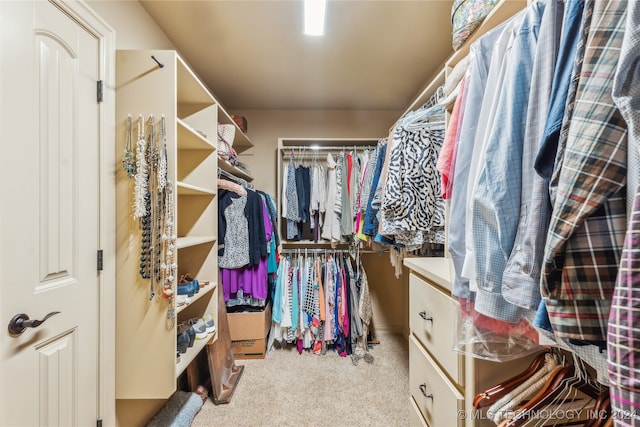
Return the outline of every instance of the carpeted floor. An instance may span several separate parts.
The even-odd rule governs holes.
[[[373,346],[370,351],[375,358],[371,365],[360,359],[356,367],[349,357],[341,358],[334,352],[329,352],[325,355],[316,355],[305,352],[299,354],[293,348],[281,349],[268,353],[264,360],[237,360],[235,365],[245,365],[244,371],[230,403],[222,405],[214,405],[211,399],[207,400],[193,422],[192,427],[288,426],[307,427],[342,426],[350,427],[371,426],[408,426],[408,418],[408,359],[407,338],[400,335],[377,335],[381,343]]]

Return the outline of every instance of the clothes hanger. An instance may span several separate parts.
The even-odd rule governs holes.
[[[564,378],[572,374],[573,368],[569,366],[562,366],[555,369],[542,388],[529,402],[521,407],[518,412],[505,423],[503,427],[518,427],[522,425],[528,420],[523,417],[529,416],[532,413],[531,408],[535,406],[537,402],[542,401],[545,397],[549,395],[557,388]]]
[[[406,128],[408,126],[435,114],[442,115],[442,121],[444,125],[444,108],[439,104],[439,100],[444,96],[444,90],[441,85],[436,91],[422,107],[409,113],[399,121],[402,126]]]
[[[553,426],[573,425],[577,422],[587,422],[590,418],[592,413],[586,409],[592,407],[598,402],[594,397],[598,392],[586,390],[586,386],[595,386],[595,382],[591,381],[589,376],[583,363],[574,354],[574,374],[573,379],[564,379],[561,385],[562,389],[559,393],[560,400],[555,399],[541,408],[549,413],[549,418],[554,419]],[[526,426],[548,426],[549,422],[539,417],[541,422],[533,420],[524,424]],[[598,394],[598,399],[601,396],[601,390]],[[597,389],[602,390],[598,385]]]
[[[588,398],[597,400],[602,392],[602,387],[598,386],[590,379],[582,362],[578,360],[574,353],[574,365],[569,367],[561,368],[556,374],[552,376],[539,393],[522,407],[506,424],[507,427],[521,427],[527,425],[530,415],[543,408],[548,407],[552,404],[557,403],[557,399],[561,399],[561,404],[567,400],[570,392],[577,396],[579,392]]]
[[[473,404],[474,408],[479,409],[491,405],[521,384],[533,375],[544,363],[547,354],[551,354],[548,350],[539,354],[533,359],[528,368],[515,376],[508,379],[486,390],[479,393],[474,397]]]
[[[609,388],[606,388],[597,399],[591,412],[592,417],[584,425],[584,427],[603,427],[606,423],[606,421],[610,419],[611,415],[611,406],[610,393]]]
[[[547,352],[544,356],[544,363],[526,378],[514,389],[505,394],[489,407],[488,412],[492,414],[494,422],[498,423],[501,419],[507,419],[509,415],[514,413],[517,409],[534,396],[541,390],[552,376],[556,368],[560,366],[564,366],[564,361],[554,352]]]

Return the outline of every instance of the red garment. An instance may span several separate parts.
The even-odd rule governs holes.
[[[449,199],[451,196],[451,191],[453,184],[453,175],[454,159],[459,133],[459,127],[462,123],[463,105],[466,98],[465,86],[466,76],[461,79],[459,90],[445,135],[442,147],[437,161],[436,168],[440,172],[442,183],[441,189],[443,199]]]
[[[512,323],[492,318],[479,313],[475,311],[474,302],[460,297],[458,300],[462,318],[470,319],[475,329],[476,334],[480,335],[485,334],[492,337],[502,336],[507,337],[517,337],[528,340],[532,343],[539,343],[538,331],[525,319],[521,318],[517,323]]]

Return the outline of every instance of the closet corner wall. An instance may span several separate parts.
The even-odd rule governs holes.
[[[410,269],[409,280],[409,363],[410,391],[409,402],[410,424],[414,426],[427,426],[454,425],[459,427],[494,426],[493,422],[487,419],[476,419],[472,403],[476,393],[522,369],[530,363],[531,356],[504,363],[493,362],[469,357],[453,351],[456,310],[454,301],[451,295],[451,276],[453,269],[448,253],[448,245],[445,244],[445,258],[405,258],[404,265]],[[467,56],[471,44],[483,35],[527,6],[528,0],[500,0],[481,24],[465,43],[446,60],[443,69],[427,82],[424,89],[409,106],[403,115],[423,105],[433,96],[457,63]],[[445,206],[445,231],[448,224],[449,205],[448,200]],[[447,106],[447,120],[452,106]]]
[[[381,254],[371,251],[362,251],[362,262],[368,277],[373,310],[372,325],[370,329],[374,334],[408,334],[408,320],[406,311],[408,295],[408,270],[397,279],[394,274],[394,270],[389,261],[388,253]],[[283,219],[282,204],[282,189],[283,175],[288,155],[292,151],[292,147],[304,147],[308,157],[308,153],[317,153],[318,160],[325,161],[328,152],[337,153],[344,147],[354,147],[359,148],[376,146],[379,140],[386,135],[380,137],[364,138],[320,138],[284,137],[278,138],[278,145],[276,149],[277,167],[277,174],[276,185],[280,234],[282,238],[282,247],[286,249],[323,248],[332,248],[328,241],[321,241],[317,243],[310,241],[286,241],[286,223]],[[294,156],[300,152],[300,148],[293,148]],[[315,151],[310,147],[317,147],[321,149]],[[338,247],[347,249],[347,244]]]
[[[121,160],[127,140],[130,114],[134,128],[132,144],[135,154],[137,139],[136,122],[141,115],[145,122],[152,115],[159,133],[161,117],[165,116],[168,178],[174,185],[173,215],[177,237],[174,254],[177,265],[174,286],[176,295],[178,279],[187,273],[200,281],[210,282],[196,293],[188,304],[175,308],[176,321],[172,328],[167,323],[169,301],[162,297],[162,288],[156,289],[154,298],[150,298],[150,281],[140,278],[141,231],[138,220],[133,219],[134,178],[129,178],[120,163],[116,164],[117,211],[116,338],[116,383],[117,415],[119,426],[145,424],[176,390],[178,378],[206,345],[217,340],[217,333],[196,342],[176,363],[178,324],[182,321],[211,314],[218,325],[217,189],[218,167],[238,173],[235,167],[219,157],[216,152],[218,123],[236,124],[176,51],[118,50],[116,56],[116,157]],[[237,127],[234,148],[239,152],[252,147],[251,141]]]

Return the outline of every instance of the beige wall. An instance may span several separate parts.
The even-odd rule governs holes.
[[[247,134],[254,144],[253,149],[240,156],[240,161],[247,165],[253,176],[256,187],[276,196],[276,167],[278,138],[380,138],[388,135],[389,129],[401,114],[401,111],[364,111],[320,110],[241,110],[231,110],[232,114],[244,116],[247,120]]]
[[[372,325],[373,334],[379,337],[386,333],[401,333],[408,336],[408,283],[409,271],[406,267],[402,268],[402,274],[396,279],[394,269],[390,262],[389,253],[386,252],[382,254],[372,253],[363,254],[362,260],[369,284],[373,312]]]

